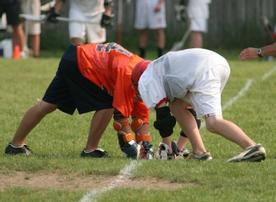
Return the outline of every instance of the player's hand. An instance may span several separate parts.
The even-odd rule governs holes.
[[[257,49],[255,48],[250,48],[252,47],[248,48],[247,48],[241,51],[240,56],[240,60],[253,59],[258,58],[257,51]]]
[[[113,25],[113,15],[110,15],[104,14],[103,13],[102,18],[100,23],[102,27],[109,27]]]
[[[53,8],[55,7],[51,8],[48,14],[46,20],[48,21],[46,22],[57,23],[58,22],[57,17],[58,17],[61,15],[55,12],[55,8]]]

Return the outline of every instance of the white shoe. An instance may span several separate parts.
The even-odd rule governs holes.
[[[158,150],[156,154],[156,158],[162,160],[170,160],[175,159],[175,157],[174,153],[170,153],[169,151],[169,147],[168,145],[164,143],[160,143],[158,149]]]
[[[264,148],[261,144],[257,144],[252,146],[247,147],[244,151],[237,155],[227,160],[227,162],[240,162],[244,161],[255,162],[259,162],[266,159],[266,153]]]

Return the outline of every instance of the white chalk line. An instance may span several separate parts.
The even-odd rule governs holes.
[[[141,161],[133,160],[128,164],[121,170],[120,171],[119,175],[108,185],[105,187],[98,189],[92,190],[86,193],[80,201],[81,202],[91,202],[96,201],[97,197],[102,194],[115,188],[120,186],[124,181],[130,178],[134,170],[137,169],[138,166],[142,164],[142,162]]]
[[[262,81],[266,80],[268,78],[272,75],[272,72],[273,74],[275,70],[276,72],[276,66],[274,66],[271,70],[265,73],[261,78]]]
[[[234,103],[243,96],[244,96],[247,91],[248,91],[251,86],[253,82],[253,80],[252,79],[248,79],[243,87],[237,94],[237,95],[233,97],[229,100],[222,106],[222,110],[224,111],[226,109],[232,106],[233,104]]]
[[[130,178],[132,174],[132,173],[138,166],[142,164],[142,162],[140,161],[132,161],[124,167],[120,172],[118,176],[107,186],[99,189],[95,189],[88,192],[84,195],[80,201],[81,202],[95,202],[97,198],[100,195],[115,188],[120,186],[125,180]],[[237,94],[237,95],[233,97],[225,103],[222,107],[223,111],[228,108],[232,106],[236,101],[246,94],[246,93],[250,88],[253,82],[253,79],[248,79],[243,87]],[[265,80],[276,70],[276,66],[269,71],[264,74],[260,79]],[[204,128],[206,123],[202,123],[202,128]]]

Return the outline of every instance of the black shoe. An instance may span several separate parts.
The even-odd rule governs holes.
[[[95,150],[90,152],[87,152],[83,150],[80,155],[82,157],[98,158],[108,157],[106,156],[108,156],[107,152],[102,149],[99,148]]]
[[[14,145],[10,143],[6,146],[5,150],[5,154],[15,155],[20,154],[27,155],[27,156],[31,154],[32,152],[30,148],[26,145],[20,146],[21,147],[15,146]]]

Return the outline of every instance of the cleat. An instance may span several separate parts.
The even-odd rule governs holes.
[[[13,155],[22,154],[27,156],[31,154],[32,152],[30,148],[25,144],[21,146],[16,146],[10,143],[9,143],[5,149],[5,154]]]
[[[266,159],[266,153],[264,147],[260,144],[256,144],[256,145],[248,147],[242,152],[239,154],[227,160],[227,162],[241,162],[245,161],[252,162],[259,162]]]
[[[190,151],[189,150],[185,148],[181,151],[177,148],[177,145],[175,141],[172,141],[172,145],[171,143],[173,153],[175,154],[175,158],[178,159],[184,159],[188,158],[188,157],[190,153]]]
[[[108,155],[108,153],[102,149],[100,148],[98,148],[92,151],[86,152],[88,151],[83,150],[80,155],[82,157],[98,158],[100,158],[107,157]]]
[[[158,150],[156,154],[156,158],[162,160],[170,160],[175,159],[175,155],[172,151],[172,153],[169,152],[169,147],[168,145],[164,143],[160,143],[159,146]]]
[[[142,141],[142,142],[138,144],[141,145],[139,156],[139,159],[143,159],[152,160],[154,158],[154,154],[152,146],[149,142]]]
[[[189,157],[187,158],[190,159],[191,159],[203,161],[208,161],[213,159],[210,153],[209,152],[205,152],[205,153],[198,155],[199,154],[190,153]]]

